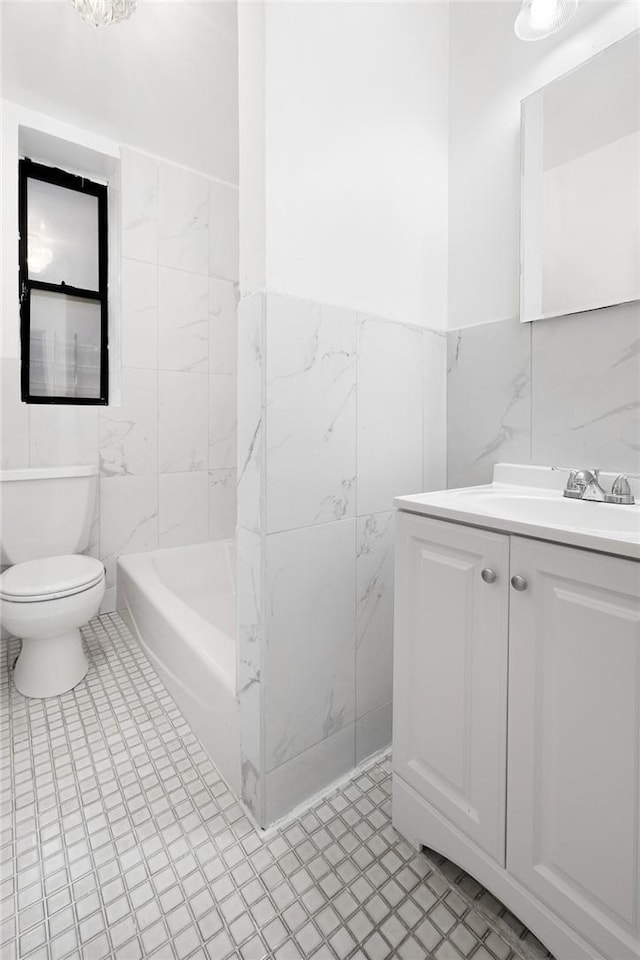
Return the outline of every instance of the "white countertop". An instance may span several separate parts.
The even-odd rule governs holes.
[[[397,509],[435,518],[478,526],[511,534],[541,539],[633,559],[640,560],[640,503],[628,506],[564,498],[562,494],[569,472],[553,471],[550,467],[498,464],[494,468],[493,482],[487,485],[425,493],[394,498]],[[616,474],[601,473],[600,481],[605,490],[609,490]],[[636,501],[640,500],[640,483],[630,480]]]

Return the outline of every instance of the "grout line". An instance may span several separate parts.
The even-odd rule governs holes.
[[[181,163],[148,151],[136,146],[126,143],[119,143],[118,147],[152,160],[158,164],[163,163],[171,167],[202,178],[208,181],[224,185],[234,190],[239,191],[239,184],[224,179]]]
[[[301,819],[317,805],[337,790],[339,790],[374,767],[387,758],[391,760],[391,747],[387,746],[376,752],[359,764],[354,766],[348,773],[341,776],[300,804],[295,807],[288,813],[266,828],[260,830],[261,835],[268,841],[274,835],[287,828],[292,822]]]
[[[355,534],[354,555],[355,576],[354,581],[354,648],[353,652],[354,660],[354,765],[357,758],[358,743],[357,732],[358,702],[358,600],[359,596],[358,583],[358,515],[360,491],[359,456],[359,419],[360,347],[362,324],[360,319],[356,314],[355,319],[355,434],[354,438],[355,446],[355,515],[354,530]]]
[[[160,502],[160,476],[161,472],[160,455],[160,406],[161,402],[160,379],[160,268],[159,264],[160,254],[159,220],[160,204],[160,164],[157,160],[155,164],[155,215],[156,251],[154,267],[155,271],[155,332],[156,354],[155,358],[156,378],[156,509],[157,522],[156,527],[156,548],[160,549],[160,531],[161,527]]]
[[[437,955],[458,945],[455,930],[472,941],[465,954],[517,960],[493,913],[484,920],[479,909],[494,903],[503,923],[511,916],[477,883],[471,907],[464,898],[466,873],[435,853],[419,853],[394,830],[391,820],[391,767],[388,750],[373,756],[303,805],[297,819],[291,815],[269,830],[257,833],[119,615],[96,617],[84,630],[92,665],[86,679],[57,702],[25,701],[10,688],[10,660],[18,645],[12,640],[2,659],[2,710],[8,714],[11,736],[4,738],[16,802],[2,807],[16,831],[16,846],[4,860],[24,868],[21,891],[28,895],[16,936],[38,935],[39,917],[28,916],[33,903],[46,908],[45,953],[68,955],[64,937],[76,936],[78,951],[97,951],[103,942],[118,957],[152,952],[151,931],[162,929],[164,953],[185,956],[198,947],[220,957],[261,947],[262,955],[280,958],[319,950],[331,951],[334,930],[350,945],[340,955],[353,960],[371,949],[388,955]],[[43,871],[49,880],[62,875],[46,858],[61,855],[65,875],[55,889],[67,891],[71,903],[57,900],[54,890],[43,892],[37,876],[26,878],[31,853],[42,854],[44,845],[57,840],[64,849],[45,852]],[[430,924],[423,921],[448,910],[450,937]],[[540,958],[540,945],[526,939],[514,944]],[[94,902],[81,920],[76,908],[86,893]],[[314,940],[307,950],[298,936],[303,927]],[[236,919],[243,910],[252,924],[239,929]],[[30,818],[35,820],[35,843],[24,843],[31,829]],[[189,922],[171,924],[180,909]],[[124,911],[125,933],[113,910]],[[196,944],[182,943],[187,928]],[[514,935],[527,933],[518,921]],[[87,934],[86,922],[99,924]],[[122,876],[123,886],[109,889]]]

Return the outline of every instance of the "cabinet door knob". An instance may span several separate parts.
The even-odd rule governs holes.
[[[484,568],[481,572],[481,576],[484,582],[489,584],[494,583],[497,579],[497,575],[493,569],[489,568]]]
[[[527,580],[523,577],[518,575],[514,575],[511,579],[511,584],[514,589],[518,591],[522,591],[526,590],[528,585]]]

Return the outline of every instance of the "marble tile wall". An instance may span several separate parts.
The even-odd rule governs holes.
[[[236,468],[236,357],[237,189],[132,150],[122,150],[122,405],[99,410],[100,512],[100,554],[105,558],[109,588],[115,586],[115,561],[121,553],[194,543],[235,535]]]
[[[266,651],[264,574],[265,570],[264,504],[265,500],[264,465],[265,392],[264,361],[264,341],[265,299],[262,294],[255,294],[240,301],[238,308],[238,344],[237,367],[238,379],[237,472],[237,611],[238,615],[237,658],[237,694],[239,703],[241,746],[241,789],[243,798],[258,824],[265,824],[265,747],[264,726],[265,680],[263,663]]]
[[[453,487],[489,482],[494,462],[527,462],[530,455],[531,395],[531,325],[509,321],[475,326],[448,334],[447,405],[448,486]]]
[[[270,823],[389,741],[391,732],[393,545],[393,495],[445,486],[459,485],[487,482],[497,461],[594,464],[640,473],[640,312],[637,303],[586,315],[524,325],[512,321],[473,327],[443,335],[321,304],[275,295],[255,294],[239,305],[238,505],[241,710],[243,721],[244,795],[260,823]]]
[[[392,497],[444,483],[445,336],[311,301],[257,293],[241,302],[239,311],[238,510],[239,544],[240,673],[246,678],[240,689],[245,780],[245,796],[259,822],[270,823],[391,740],[393,548]]]
[[[238,237],[236,188],[129,149],[123,149],[121,168],[121,317],[119,350],[122,364],[120,397],[106,408],[21,404],[18,356],[2,357],[2,467],[52,466],[91,462],[100,467],[100,495],[90,550],[106,562],[108,588],[104,610],[114,609],[116,560],[120,554],[234,536],[236,520],[236,322]]]
[[[629,303],[596,311],[526,324],[508,320],[454,331],[448,335],[448,428],[448,487],[489,482],[495,462],[554,464],[640,473],[640,303]]]

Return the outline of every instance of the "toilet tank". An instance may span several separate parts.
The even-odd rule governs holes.
[[[16,469],[0,471],[0,564],[5,565],[58,555],[82,553],[88,548],[92,524],[96,515],[98,476],[96,466],[67,466],[65,467]]]

